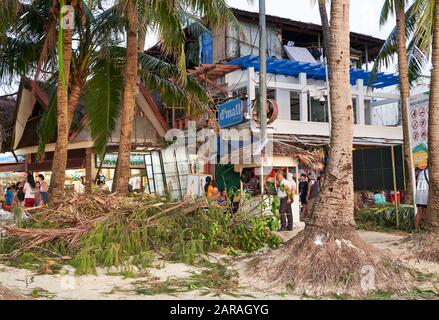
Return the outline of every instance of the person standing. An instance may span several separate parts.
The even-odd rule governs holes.
[[[3,208],[7,211],[12,211],[13,200],[14,196],[14,190],[15,186],[16,185],[7,187],[7,189],[5,197],[5,208]]]
[[[277,195],[280,200],[280,205],[279,210],[281,221],[281,227],[279,231],[291,231],[293,228],[293,221],[291,205],[293,201],[291,197],[292,193],[289,183],[284,177],[282,173],[277,173],[276,179],[278,183],[277,190]]]
[[[24,207],[26,208],[30,208],[35,206],[36,190],[36,184],[33,175],[30,173],[28,173],[27,178],[25,184],[23,188],[23,191],[25,195],[24,200]]]
[[[300,177],[299,188],[299,196],[301,207],[300,213],[301,219],[301,221],[305,221],[303,220],[307,218],[307,205],[308,187],[308,183],[309,183],[307,175],[303,172]]]
[[[293,173],[289,172],[287,174],[287,180],[289,184],[290,190],[290,191],[292,194],[291,198],[293,199],[297,192],[297,186],[294,178]]]
[[[21,181],[17,183],[17,187],[15,197],[16,198],[15,205],[21,205],[21,207],[24,203],[25,198],[25,194],[23,190],[23,181],[22,183]]]
[[[214,188],[212,184],[212,178],[209,176],[207,176],[205,180],[204,190],[206,195],[208,199],[211,199],[213,196]]]
[[[307,212],[306,214],[308,219],[310,210],[312,210],[315,200],[316,200],[319,193],[320,184],[318,179],[314,173],[313,172],[310,176],[310,180],[308,186],[307,205]]]
[[[35,206],[37,207],[41,205],[41,197],[40,190],[41,186],[39,181],[36,181],[35,184],[36,184],[35,191],[36,191],[35,196]]]
[[[48,203],[48,194],[49,186],[45,180],[45,178],[43,174],[39,174],[38,176],[38,180],[40,184],[40,205],[44,205]]]
[[[426,211],[428,202],[429,186],[429,178],[428,169],[425,169],[417,173],[416,184],[416,190],[415,201],[417,208],[417,213],[415,221],[416,232],[420,231],[420,223],[424,216]]]

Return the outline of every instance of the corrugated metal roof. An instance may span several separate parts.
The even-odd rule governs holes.
[[[318,63],[313,63],[294,61],[287,59],[268,58],[266,61],[267,67],[267,73],[279,74],[287,76],[292,76],[297,77],[301,73],[306,73],[308,78],[319,80],[326,80],[326,74],[325,65]],[[387,74],[381,72],[376,75],[370,87],[375,88],[382,88],[398,84],[399,80],[397,76],[393,74]],[[243,70],[253,66],[256,71],[260,70],[259,61],[259,56],[248,55],[230,61],[229,64],[240,66]],[[354,85],[358,79],[362,79],[365,85],[367,85],[372,74],[371,72],[362,69],[350,68],[350,77],[351,85]]]

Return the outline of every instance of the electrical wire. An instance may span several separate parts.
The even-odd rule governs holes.
[[[259,34],[259,27],[258,29],[254,39],[252,46],[251,44],[251,48],[250,55],[254,54],[253,53],[253,50],[257,39]],[[240,78],[233,88],[228,91],[233,92],[237,87],[240,83],[245,73],[246,72],[242,72],[242,74]],[[250,37],[251,35],[251,27],[250,29]],[[255,81],[252,79],[251,79],[251,80]]]

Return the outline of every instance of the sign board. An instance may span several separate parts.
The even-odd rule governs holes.
[[[244,119],[244,112],[241,98],[235,98],[237,99],[230,100],[222,104],[218,105],[218,116],[219,126],[222,128],[228,127],[234,125],[241,123]]]
[[[143,154],[131,154],[130,157],[130,163],[132,168],[140,168],[144,169],[145,167],[145,155]],[[118,154],[117,153],[106,153],[104,159],[104,161],[102,167],[105,168],[115,168],[118,156]],[[100,164],[100,159],[97,155],[97,165],[99,168]]]
[[[428,151],[428,120],[429,98],[429,92],[425,92],[411,97],[410,100],[409,113],[410,135],[410,139],[413,156],[413,165],[416,167],[423,168],[427,167]]]

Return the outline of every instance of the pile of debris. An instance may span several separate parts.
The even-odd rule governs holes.
[[[25,210],[28,219],[15,226],[3,226],[7,236],[1,239],[0,253],[13,259],[32,252],[44,252],[68,261],[80,273],[94,273],[98,265],[110,267],[124,265],[128,260],[131,265],[143,268],[149,266],[154,256],[159,256],[163,259],[182,261],[193,264],[199,254],[214,251],[230,252],[253,251],[262,248],[265,244],[274,247],[280,245],[281,240],[271,232],[276,228],[275,217],[257,217],[243,213],[233,216],[222,208],[208,206],[205,199],[185,199],[179,202],[171,202],[164,199],[148,196],[128,197],[124,196],[91,194],[93,195],[73,195],[61,200],[52,202],[49,206]]]

